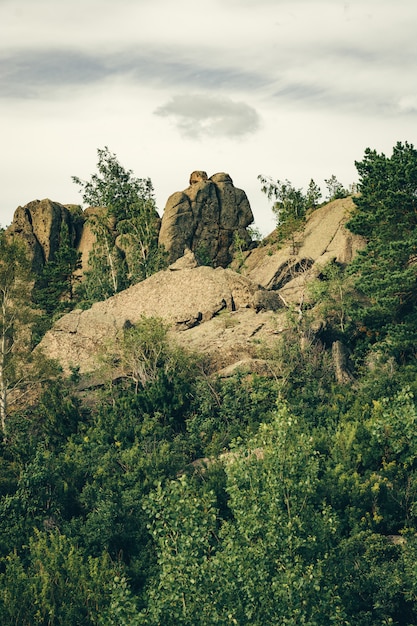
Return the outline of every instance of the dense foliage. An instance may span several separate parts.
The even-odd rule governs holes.
[[[125,329],[114,346],[107,346],[106,385],[86,392],[75,370],[68,380],[52,374],[43,378],[42,392],[7,411],[7,431],[0,444],[0,619],[2,624],[37,625],[242,625],[369,626],[387,624],[410,626],[417,623],[417,405],[417,373],[412,338],[415,331],[414,241],[417,156],[412,146],[399,144],[390,159],[368,150],[358,168],[361,183],[350,228],[368,238],[369,244],[350,269],[330,263],[312,288],[310,305],[328,320],[320,336],[309,334],[310,312],[306,305],[300,316],[289,313],[285,343],[278,338],[259,346],[259,356],[268,360],[272,377],[237,374],[223,380],[207,375],[203,357],[187,353],[172,342],[161,320],[143,318],[136,326]],[[24,308],[14,308],[26,278],[24,256],[1,236],[0,293],[12,293],[7,330],[7,347],[20,340],[22,326],[30,330],[31,318],[18,317]],[[338,340],[351,350],[352,379],[344,384],[336,381],[329,347]],[[4,356],[18,360],[19,352],[10,351]],[[8,263],[17,273],[2,271]],[[393,276],[385,269],[389,257]]]
[[[359,196],[354,199],[358,209],[349,223],[349,227],[353,232],[363,235],[368,241],[366,249],[358,255],[351,269],[357,277],[356,286],[364,296],[364,306],[358,308],[356,316],[364,332],[374,341],[383,342],[384,350],[398,358],[405,358],[416,355],[417,337],[416,305],[417,301],[417,150],[411,145],[398,143],[393,150],[392,157],[387,157],[367,148],[363,161],[356,163],[359,175]]]

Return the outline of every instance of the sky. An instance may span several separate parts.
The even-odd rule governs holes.
[[[191,171],[229,172],[235,186],[246,191],[260,232],[266,236],[275,226],[271,203],[261,191],[258,175],[289,182],[305,191],[312,177],[327,196],[325,180],[334,175],[347,188],[358,180],[355,162],[362,160],[367,146],[389,156],[398,141],[417,144],[417,1],[409,0],[204,0],[0,0],[0,224],[7,227],[17,206],[45,197],[64,204],[83,202],[72,175],[87,181],[96,170],[97,150],[107,146],[123,166],[140,178],[151,178],[160,216],[170,194],[187,188]]]

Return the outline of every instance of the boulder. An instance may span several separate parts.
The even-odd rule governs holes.
[[[236,233],[243,242],[249,243],[251,238],[246,228],[253,222],[253,215],[245,192],[234,187],[231,177],[225,173],[216,173],[209,179],[205,171],[196,171],[191,174],[189,187],[183,191],[174,193],[168,198],[162,219],[159,237],[159,244],[164,246],[168,253],[170,264],[182,256],[187,248],[193,251],[201,263],[211,264],[216,267],[227,267],[232,260],[233,252],[233,240]]]

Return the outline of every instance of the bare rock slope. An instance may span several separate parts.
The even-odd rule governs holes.
[[[256,285],[250,280],[228,269],[204,266],[178,270],[170,269],[160,272],[105,301],[97,303],[87,310],[75,310],[61,318],[45,336],[40,345],[48,357],[58,359],[67,374],[72,367],[79,367],[81,373],[91,372],[98,368],[100,354],[109,339],[115,338],[121,329],[140,320],[142,315],[160,317],[176,331],[186,331],[198,325],[203,325],[221,312],[232,313],[244,309],[251,309],[255,315],[266,306],[271,309],[281,306],[278,294],[273,295],[274,304],[271,299],[271,294]],[[201,344],[197,340],[195,349],[201,348]]]
[[[266,244],[248,252],[240,271],[254,282],[270,290],[277,290],[285,301],[289,303],[296,303],[301,300],[307,283],[319,273],[321,267],[331,260],[344,264],[350,263],[357,251],[364,246],[364,240],[359,236],[355,235],[344,227],[355,206],[351,197],[347,198],[335,200],[311,212],[302,230],[294,235],[290,240],[280,247],[266,240]],[[270,236],[270,241],[274,238]]]

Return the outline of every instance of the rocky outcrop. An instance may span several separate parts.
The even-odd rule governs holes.
[[[77,248],[77,250],[81,255],[82,266],[77,272],[80,276],[88,269],[89,265],[88,263],[90,254],[93,248],[97,238],[92,225],[95,217],[103,217],[108,210],[104,207],[88,207],[83,213],[83,223]]]
[[[296,306],[301,316],[308,298],[308,283],[320,275],[321,267],[331,260],[346,265],[364,245],[365,241],[346,230],[345,224],[354,206],[350,198],[335,201],[319,208],[309,215],[302,231],[294,235],[287,244],[278,244],[271,235],[259,245],[234,261],[232,268],[200,266],[192,247],[203,241],[216,263],[220,263],[221,254],[230,254],[230,239],[225,248],[220,247],[221,233],[233,232],[233,227],[244,229],[250,217],[245,193],[235,189],[226,175],[216,175],[210,181],[203,172],[193,173],[190,189],[178,194],[179,203],[172,202],[171,234],[178,233],[172,240],[171,254],[176,258],[168,269],[160,272],[103,302],[96,303],[88,310],[76,310],[62,317],[45,336],[40,345],[47,357],[58,359],[67,374],[74,367],[79,368],[81,374],[92,374],[99,371],[101,358],[109,342],[115,339],[123,328],[138,322],[142,316],[157,316],[168,324],[177,343],[184,347],[207,355],[212,371],[228,376],[238,368],[247,372],[268,373],[269,363],[259,358],[259,346],[288,336],[287,308]],[[348,356],[337,343],[332,349],[336,380],[347,383],[351,380]],[[54,232],[52,228],[42,230],[37,226],[31,230],[25,225],[36,212],[19,213],[15,225],[22,224],[22,232],[32,234],[36,242],[44,240],[40,233]],[[80,247],[85,254],[91,246],[95,235],[84,226]],[[310,302],[311,333],[319,333],[323,319],[316,319]],[[194,237],[184,237],[186,223],[192,226]],[[162,231],[169,232],[169,225],[164,216]],[[194,223],[195,214],[201,215],[201,223]],[[56,213],[66,215],[57,204]],[[209,219],[210,210],[216,217],[215,221]],[[236,206],[242,206],[242,211],[236,211]],[[175,230],[181,223],[184,228]]]
[[[257,248],[247,252],[244,261],[239,257],[239,272],[219,267],[199,266],[194,253],[182,238],[176,253],[182,255],[165,270],[160,272],[105,301],[94,304],[92,308],[84,311],[76,310],[61,318],[45,336],[40,345],[47,356],[58,359],[67,373],[74,367],[78,367],[81,373],[92,373],[99,369],[101,355],[110,341],[116,338],[121,329],[137,322],[142,315],[161,317],[171,328],[177,343],[187,348],[208,355],[212,370],[229,376],[237,367],[246,371],[267,372],[269,364],[259,359],[259,345],[268,344],[285,336],[288,329],[287,306],[297,305],[301,315],[309,281],[319,275],[321,267],[328,261],[335,260],[340,263],[348,263],[364,244],[362,239],[351,234],[344,225],[353,207],[351,198],[333,202],[318,209],[309,216],[302,232],[293,237],[291,242],[278,248],[272,237],[268,238]],[[221,190],[221,183],[225,184],[223,207],[234,206],[239,193],[228,188],[229,183],[218,179],[217,186],[199,173],[200,180],[192,182],[197,193],[187,196],[184,212],[192,220],[191,198],[212,198],[214,210],[220,209],[213,200]],[[345,382],[349,380],[348,360],[337,344],[333,350],[336,378]],[[212,249],[218,251],[217,242],[207,222],[205,230],[201,224],[199,232],[204,233],[205,241],[214,243]],[[226,209],[223,215],[224,224],[231,225],[235,219],[232,208],[229,222]],[[230,204],[227,198],[230,191]]]
[[[47,261],[52,260],[60,245],[62,228],[64,223],[68,229],[69,240],[74,247],[77,245],[81,230],[81,222],[79,218],[80,208],[74,205],[64,205],[47,199],[42,200],[35,200],[24,206],[20,206],[16,209],[12,223],[7,230],[8,234],[13,237],[17,237],[24,242],[34,271],[39,272]]]
[[[353,199],[349,197],[331,202],[313,211],[309,216],[302,230],[294,235],[291,240],[281,246],[274,243],[272,236],[266,239],[263,245],[247,252],[240,270],[242,274],[269,290],[278,291],[286,302],[296,304],[304,299],[307,283],[320,273],[320,269],[327,263],[333,260],[343,265],[350,263],[357,251],[363,248],[365,244],[363,238],[350,232],[345,226],[354,207]]]
[[[220,343],[229,335],[234,352],[233,360],[237,354],[241,359],[239,344],[244,343],[259,330],[260,322],[257,314],[268,308],[270,312],[280,308],[281,302],[278,294],[269,294],[250,280],[228,269],[219,268],[215,269],[205,266],[179,270],[174,267],[158,273],[103,302],[96,303],[88,310],[75,310],[59,319],[41,342],[40,347],[48,357],[58,359],[67,374],[72,367],[79,367],[81,373],[91,372],[99,368],[100,356],[108,341],[115,338],[121,329],[139,321],[142,315],[160,317],[181,335],[198,326],[205,326],[209,332],[208,322],[217,316],[217,321],[213,328],[220,329],[224,336]],[[252,314],[248,317],[247,331],[243,331],[243,325],[237,331],[238,319],[235,314],[250,310]],[[200,334],[197,343],[201,349],[201,342],[211,344],[209,337]],[[194,343],[190,336],[190,347]]]
[[[238,237],[242,245],[248,244],[251,239],[246,227],[253,222],[253,216],[245,191],[235,188],[229,175],[224,173],[215,174],[209,179],[205,172],[196,171],[191,174],[189,187],[182,192],[173,193],[168,200],[162,220],[155,210],[154,223],[156,235],[168,253],[170,264],[181,257],[187,249],[193,251],[202,265],[209,264],[215,267],[227,267],[232,260],[234,236]],[[25,242],[34,272],[39,273],[46,262],[52,260],[59,247],[61,236],[62,225],[67,224],[70,242],[81,254],[82,269],[78,272],[82,274],[88,267],[88,260],[96,240],[94,220],[105,217],[107,209],[103,207],[90,207],[82,211],[79,206],[62,204],[45,199],[33,201],[16,209],[12,223],[8,230],[11,236],[17,236]],[[132,248],[129,242],[129,231],[121,238],[117,222],[109,225],[115,246],[129,267]]]
[[[53,259],[60,246],[62,229],[64,223],[68,230],[69,242],[81,255],[81,266],[76,272],[79,276],[89,269],[89,258],[97,239],[95,223],[102,222],[107,227],[109,236],[114,244],[115,253],[125,260],[129,272],[131,266],[132,250],[134,244],[130,245],[128,232],[122,237],[118,228],[118,223],[113,216],[109,216],[107,207],[88,207],[83,211],[79,205],[63,205],[48,199],[32,201],[23,207],[19,206],[15,212],[13,220],[7,231],[11,237],[16,236],[25,243],[34,273],[39,273],[45,264]],[[155,209],[153,226],[157,237],[160,225],[160,218]]]
[[[334,366],[335,376],[338,383],[343,384],[349,383],[353,381],[353,376],[350,370],[349,356],[348,351],[345,345],[340,341],[335,341],[332,345],[332,355]]]
[[[234,236],[238,236],[241,241],[247,244],[251,241],[247,228],[253,221],[253,215],[245,191],[235,188],[231,177],[225,173],[216,173],[209,179],[205,171],[196,171],[191,174],[189,187],[183,191],[172,194],[168,199],[162,219],[159,237],[159,244],[165,246],[171,263],[181,257],[187,248],[193,251],[201,263],[209,263],[216,267],[227,267],[232,260]]]

